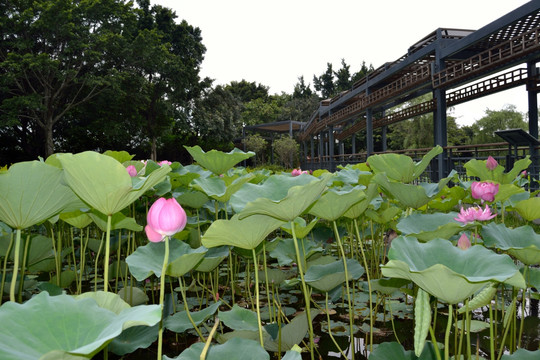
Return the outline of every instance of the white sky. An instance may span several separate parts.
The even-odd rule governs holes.
[[[270,94],[285,92],[292,93],[299,76],[303,75],[306,83],[310,83],[313,89],[313,75],[320,76],[326,69],[329,61],[336,72],[341,66],[341,58],[351,67],[351,72],[358,71],[363,61],[376,68],[387,62],[393,62],[406,53],[410,46],[438,28],[478,29],[526,3],[526,0],[344,0],[275,0],[271,1],[255,0],[151,0],[151,4],[160,4],[175,10],[179,19],[185,19],[188,23],[201,29],[203,42],[207,49],[200,74],[215,79],[214,84],[225,84],[243,79],[270,87]],[[527,113],[527,95],[524,85],[516,88],[456,106],[453,115],[457,117],[459,124],[470,124],[484,115],[486,109],[499,110],[508,104],[516,105],[519,112]]]

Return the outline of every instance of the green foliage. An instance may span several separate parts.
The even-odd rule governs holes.
[[[265,150],[268,146],[268,142],[259,134],[251,134],[244,139],[244,143],[248,151],[253,151],[256,155],[255,159],[257,164],[264,164],[265,154]]]
[[[273,146],[274,152],[279,160],[279,162],[288,168],[293,168],[298,159],[299,151],[299,144],[292,138],[286,135],[283,135],[278,139],[274,141]]]
[[[517,111],[515,105],[508,105],[498,111],[486,109],[486,115],[482,118],[478,120],[472,125],[473,137],[473,142],[477,144],[499,142],[503,140],[493,133],[496,131],[501,130],[519,128],[526,130],[529,128],[523,118],[523,114]]]

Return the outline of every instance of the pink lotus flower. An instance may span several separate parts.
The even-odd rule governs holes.
[[[155,202],[154,202],[147,214],[147,224],[145,229],[148,239],[152,242],[158,242],[163,241],[166,236],[171,236],[184,229],[187,222],[187,216],[184,210],[178,202],[173,198],[170,199],[160,198]]]
[[[160,166],[167,165],[171,165],[172,163],[173,162],[166,160],[165,160],[158,162],[159,167]]]
[[[490,209],[486,204],[485,209],[478,207],[471,207],[467,209],[461,208],[459,215],[453,219],[464,224],[478,220],[481,221],[489,220],[495,217],[497,214],[492,214]]]
[[[137,176],[137,171],[134,165],[128,165],[126,169],[128,173],[131,177],[133,177]]]
[[[492,171],[498,166],[498,162],[491,156],[489,156],[486,162],[486,166],[488,170]]]
[[[471,247],[471,242],[467,235],[464,232],[459,239],[457,243],[457,245],[460,249],[465,250]]]
[[[306,171],[302,171],[299,167],[299,169],[293,169],[291,173],[292,176],[298,176],[302,174],[307,174],[310,172]]]
[[[487,201],[491,202],[494,201],[494,196],[498,193],[499,189],[499,184],[495,184],[490,182],[473,182],[471,186],[472,197],[476,199],[480,199],[483,201]]]

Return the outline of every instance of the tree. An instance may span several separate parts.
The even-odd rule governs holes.
[[[351,89],[352,85],[351,75],[350,70],[350,65],[346,65],[345,59],[341,59],[341,67],[337,72],[333,72],[336,77],[335,88],[337,93]]]
[[[279,139],[275,140],[273,144],[273,149],[278,158],[280,162],[284,166],[288,168],[293,168],[298,158],[299,154],[299,144],[292,138],[287,135],[282,135]]]
[[[261,84],[257,84],[254,82],[249,82],[243,79],[239,82],[237,81],[233,81],[229,84],[225,86],[225,89],[231,93],[236,97],[243,103],[247,103],[253,100],[260,99],[264,99],[268,98],[269,94],[268,92],[269,88]]]
[[[515,105],[507,105],[502,109],[497,111],[488,109],[485,112],[486,115],[473,123],[472,127],[473,135],[473,142],[477,144],[500,142],[501,138],[495,135],[494,132],[500,130],[520,128],[526,130],[528,129],[528,125],[524,119],[523,114],[517,111]]]
[[[331,63],[327,63],[327,70],[323,74],[318,77],[314,75],[313,80],[315,90],[320,93],[321,98],[325,99],[330,98],[335,94],[334,73]]]
[[[298,77],[298,83],[295,84],[292,96],[294,99],[305,98],[309,98],[313,96],[313,93],[310,87],[310,84],[305,84],[304,78],[305,77],[302,76]]]
[[[20,135],[19,147],[26,151],[33,151],[28,146],[28,140],[42,137],[44,146],[40,153],[48,156],[56,150],[53,135],[54,130],[63,120],[67,114],[83,104],[92,100],[114,81],[115,70],[113,57],[125,44],[122,34],[124,28],[133,21],[133,15],[128,4],[115,0],[63,1],[41,0],[5,1],[0,9],[3,15],[0,21],[0,71],[2,78],[0,89],[0,100],[1,126],[10,127]]]
[[[264,159],[265,151],[269,143],[259,134],[251,134],[244,139],[244,143],[248,151],[252,151],[256,153],[255,160],[256,165],[259,162],[264,165]]]

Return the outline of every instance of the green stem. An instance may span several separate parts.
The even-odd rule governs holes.
[[[273,303],[271,300],[271,296],[269,284],[267,266],[266,251],[265,242],[263,242],[263,267],[265,274],[265,280],[266,292],[267,300],[269,315],[270,323],[274,322],[273,321]]]
[[[187,317],[197,333],[199,337],[203,343],[207,341],[206,340],[202,334],[198,327],[195,323],[189,311],[189,309],[185,292],[185,283],[183,279],[183,277],[179,277],[181,288],[181,293],[184,305],[184,308],[186,312]]]
[[[314,349],[313,330],[313,326],[311,317],[310,306],[310,295],[307,288],[304,277],[302,262],[295,232],[294,228],[294,224],[291,220],[291,232],[293,237],[293,241],[295,249],[297,260],[298,271],[300,275],[305,301],[305,309],[307,317],[308,327],[309,331],[310,347],[311,360],[315,359]]]
[[[490,358],[491,360],[495,360],[495,346],[494,342],[495,336],[494,337],[493,317],[492,305],[490,301],[489,307],[490,331]]]
[[[357,242],[360,248],[361,253],[364,265],[368,287],[369,295],[370,322],[370,334],[369,351],[372,352],[373,350],[373,335],[374,317],[372,305],[372,291],[370,279],[370,272],[364,250],[362,242],[359,231],[358,224],[355,218],[353,221],[355,228],[357,238]],[[393,318],[392,320],[392,326],[393,324]]]
[[[2,279],[0,289],[0,306],[2,303],[2,294],[4,294],[4,290],[6,277],[7,269],[7,264],[14,242],[13,232],[12,234],[11,232],[10,242],[7,251],[5,255],[3,266]]]
[[[108,279],[109,269],[110,243],[110,235],[112,219],[112,215],[108,215],[107,220],[106,238],[105,249],[104,271],[104,292],[108,292],[109,283]]]
[[[26,265],[30,243],[30,236],[28,235],[25,242],[22,260],[21,269],[21,278],[19,284],[19,289],[18,293],[19,297],[18,301],[22,304],[22,296],[24,285],[24,277],[26,266]]]
[[[205,360],[206,356],[207,353],[211,343],[213,337],[215,333],[220,322],[218,318],[216,317],[214,326],[210,332],[208,339],[207,339],[204,347],[199,359],[201,360]]]
[[[328,292],[326,292],[325,305],[326,313],[327,317],[328,331],[330,337],[336,347],[343,357],[344,359],[348,358],[339,345],[332,334],[331,329],[331,322],[329,313],[328,302]]]
[[[262,347],[264,348],[263,334],[262,330],[261,319],[260,311],[259,296],[259,285],[258,266],[258,262],[256,253],[254,247],[252,250],[252,254],[254,263],[255,283],[256,308],[257,316],[258,320],[259,338],[261,346]]]
[[[160,291],[159,304],[161,309],[162,315],[160,321],[158,336],[158,348],[157,359],[160,360],[162,359],[163,330],[164,306],[165,281],[167,267],[169,258],[169,238],[167,235],[164,240],[165,242],[165,250],[164,257],[160,279]]]
[[[445,345],[444,352],[445,360],[449,360],[449,344],[450,332],[452,324],[452,320],[453,310],[452,304],[448,304],[448,320],[446,328],[445,337]]]
[[[18,271],[20,252],[21,233],[21,229],[16,229],[15,249],[14,256],[14,266],[11,283],[10,286],[10,301],[14,302],[16,301],[15,296],[15,290]]]
[[[333,225],[335,236],[337,240],[340,251],[342,255],[342,259],[344,267],[345,281],[347,296],[349,312],[350,339],[351,359],[354,360],[354,332],[353,328],[354,320],[354,314],[351,299],[351,294],[349,286],[349,280],[347,264],[347,260],[341,240],[339,234],[337,227],[336,221],[334,219]]]

